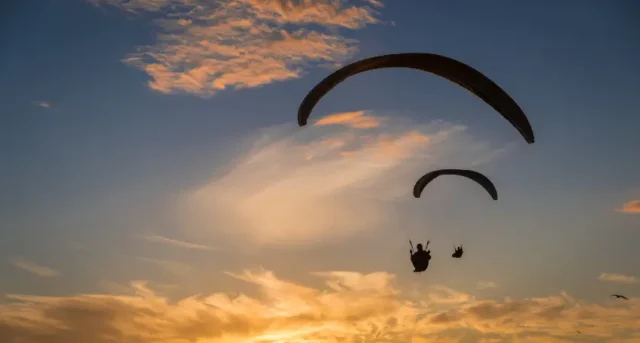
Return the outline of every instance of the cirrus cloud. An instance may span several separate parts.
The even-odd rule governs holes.
[[[341,35],[334,28],[360,29],[369,24],[378,23],[376,8],[382,7],[382,3],[361,0],[349,2],[337,0],[296,1],[290,0],[224,0],[215,2],[202,0],[89,0],[98,5],[103,4],[113,6],[134,13],[149,12],[162,17],[155,22],[163,32],[157,36],[157,41],[154,45],[142,46],[122,60],[144,71],[152,78],[147,85],[152,89],[162,93],[184,92],[206,96],[228,88],[252,88],[278,81],[299,78],[310,63],[329,64],[338,64],[352,55],[357,49],[357,41]]]
[[[23,270],[35,275],[42,277],[55,277],[60,275],[60,272],[56,270],[49,267],[43,266],[37,263],[23,257],[16,257],[11,260],[11,262],[15,267]]]
[[[162,244],[186,249],[197,250],[218,250],[215,248],[210,246],[183,241],[178,240],[154,234],[149,234],[145,235],[140,235],[141,238],[146,240],[150,242]]]
[[[602,273],[598,278],[599,280],[604,281],[621,283],[632,284],[640,283],[640,279],[634,276],[630,276],[621,274],[609,273]]]
[[[144,282],[133,282],[131,286],[135,293],[131,295],[88,294],[56,297],[8,295],[9,302],[0,304],[0,342],[54,343],[107,342],[133,343],[234,342],[356,342],[369,341],[388,342],[409,341],[430,343],[459,341],[463,337],[485,342],[560,342],[574,338],[577,330],[581,332],[581,338],[623,342],[634,338],[633,332],[640,324],[640,299],[632,297],[629,301],[596,304],[579,301],[565,293],[541,298],[492,300],[480,299],[444,286],[432,286],[414,298],[397,286],[394,275],[383,272],[364,274],[348,271],[313,273],[324,280],[326,286],[317,288],[282,279],[270,270],[226,274],[255,286],[259,292],[254,297],[244,294],[216,293],[189,297],[173,301],[159,295]]]
[[[394,219],[387,202],[401,199],[408,194],[412,186],[410,180],[415,180],[427,170],[441,163],[462,165],[473,159],[493,153],[490,146],[479,144],[465,133],[466,127],[438,121],[427,124],[415,124],[396,117],[389,117],[381,126],[362,131],[343,126],[311,126],[303,130],[285,125],[263,130],[257,137],[252,137],[253,147],[248,153],[235,159],[227,168],[228,174],[214,179],[192,191],[187,192],[181,202],[182,223],[181,227],[216,233],[217,237],[225,233],[242,237],[242,242],[260,244],[304,244],[320,239],[340,239],[365,230],[376,230]],[[374,120],[378,120],[374,114],[368,114]]]

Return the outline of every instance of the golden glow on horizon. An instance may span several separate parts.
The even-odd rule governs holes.
[[[579,329],[584,337],[606,339],[616,332],[623,339],[622,329],[632,333],[640,324],[640,298],[631,298],[627,301],[610,300],[603,304],[593,304],[575,299],[564,292],[559,295],[526,299],[487,299],[439,285],[409,289],[398,285],[394,275],[382,272],[367,274],[352,272],[326,272],[313,274],[324,280],[324,286],[317,288],[282,279],[272,272],[265,270],[260,272],[226,273],[231,277],[247,282],[257,288],[259,295],[254,297],[243,294],[215,293],[207,296],[197,295],[173,301],[158,295],[143,282],[132,283],[135,295],[90,294],[69,296],[40,296],[8,295],[9,302],[0,304],[0,342],[58,343],[84,343],[90,336],[94,343],[107,343],[114,333],[118,332],[118,342],[126,343],[241,342],[352,342],[371,341],[403,342],[410,341],[421,342],[458,341],[462,336],[508,341],[515,337],[524,342],[534,339],[571,339]]]

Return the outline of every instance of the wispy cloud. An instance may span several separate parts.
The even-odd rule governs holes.
[[[140,237],[150,242],[163,244],[181,248],[189,249],[202,250],[214,250],[214,248],[209,246],[194,243],[173,239],[158,235],[152,234],[154,235],[140,235]]]
[[[49,102],[43,101],[34,101],[33,100],[32,105],[43,108],[47,108],[48,109],[53,107]]]
[[[381,125],[381,118],[378,117],[368,116],[365,115],[365,111],[356,111],[352,112],[346,112],[333,114],[320,119],[313,124],[318,126],[335,125],[342,125],[354,128],[363,129],[378,127]]]
[[[480,290],[488,289],[492,289],[497,288],[497,284],[495,282],[487,281],[481,281],[477,283],[476,288]]]
[[[98,287],[107,294],[118,295],[135,295],[136,291],[135,287],[131,287],[131,285],[127,283],[122,283],[106,280],[102,280],[97,283]],[[143,283],[147,285],[151,285],[155,292],[163,292],[175,290],[179,288],[179,286],[175,284],[168,284],[158,283],[146,281],[133,281],[132,284]]]
[[[182,227],[217,233],[218,237],[225,233],[242,238],[244,243],[271,244],[304,244],[320,239],[338,239],[366,230],[374,230],[389,223],[393,217],[388,202],[408,195],[414,181],[427,170],[446,160],[447,164],[464,164],[469,160],[492,152],[487,145],[484,152],[473,148],[476,142],[465,134],[465,128],[440,121],[423,125],[404,121],[400,118],[388,118],[383,126],[363,131],[337,126],[312,126],[303,130],[285,125],[263,130],[248,153],[235,159],[226,169],[230,173],[212,180],[207,184],[186,194],[182,203]]]
[[[188,265],[183,263],[173,261],[138,256],[136,259],[143,262],[152,264],[157,266],[171,273],[176,274],[185,274],[189,272],[192,268]]]
[[[60,343],[89,341],[97,343],[111,342],[116,332],[119,342],[155,343],[194,342],[224,343],[233,342],[352,342],[375,341],[398,342],[446,342],[459,341],[463,335],[468,339],[481,342],[511,342],[517,336],[519,342],[559,342],[575,338],[576,330],[580,330],[582,339],[614,341],[631,338],[639,323],[640,299],[631,297],[629,301],[595,304],[576,300],[565,293],[540,298],[492,300],[480,299],[444,286],[432,286],[413,299],[396,286],[395,276],[387,273],[327,272],[314,274],[325,281],[324,287],[313,287],[280,278],[272,271],[248,271],[227,274],[253,285],[261,296],[252,297],[245,294],[215,293],[205,296],[192,296],[173,302],[159,295],[144,282],[135,282],[130,286],[136,295],[91,294],[63,297],[8,295],[10,302],[0,304],[0,342]]]
[[[44,266],[38,264],[23,257],[16,257],[11,260],[11,263],[16,267],[38,276],[45,277],[55,277],[61,274],[59,272],[51,268]]]
[[[327,0],[303,1],[279,0],[223,0],[219,1],[191,0],[134,0],[125,2],[117,0],[89,0],[94,3],[114,6],[133,13],[150,12],[163,17],[155,21],[163,32],[157,35],[157,44],[142,47],[122,60],[144,71],[151,77],[149,87],[161,93],[185,92],[202,95],[210,95],[227,88],[252,88],[278,81],[299,78],[310,64],[334,64],[343,61],[356,51],[357,41],[340,35],[335,28],[356,30],[378,22],[376,8],[382,7],[380,1],[353,0],[360,5],[347,5],[343,1]]]
[[[640,200],[631,200],[622,205],[622,207],[616,210],[619,212],[627,213],[632,214],[636,214],[640,213]]]
[[[599,280],[604,281],[621,283],[630,284],[635,284],[640,283],[640,279],[634,276],[630,276],[621,274],[609,273],[602,273],[598,278]]]

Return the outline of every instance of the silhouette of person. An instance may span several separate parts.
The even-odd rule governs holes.
[[[461,258],[464,252],[462,246],[462,245],[458,247],[455,247],[454,253],[452,255],[453,258]]]
[[[412,263],[414,267],[414,272],[424,272],[428,267],[430,262],[431,256],[429,250],[424,250],[422,244],[417,244],[417,250],[414,254],[413,249],[410,249],[411,259]],[[426,245],[428,248],[429,240]]]

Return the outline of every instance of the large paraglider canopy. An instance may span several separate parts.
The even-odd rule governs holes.
[[[409,68],[416,69],[431,73],[447,79],[465,88],[490,105],[515,127],[529,144],[535,141],[532,128],[525,114],[516,102],[503,90],[499,86],[477,70],[459,61],[440,55],[428,53],[402,53],[377,56],[360,60],[343,67],[326,77],[310,91],[300,105],[298,113],[298,120],[299,126],[305,126],[313,109],[323,96],[340,83],[353,75],[372,70],[386,68]]]
[[[472,170],[454,169],[441,169],[439,170],[432,171],[422,176],[416,183],[413,190],[413,194],[415,198],[420,198],[423,190],[431,181],[440,176],[445,175],[456,175],[468,178],[480,184],[491,196],[496,201],[498,197],[497,191],[494,185],[487,177],[480,173]]]

